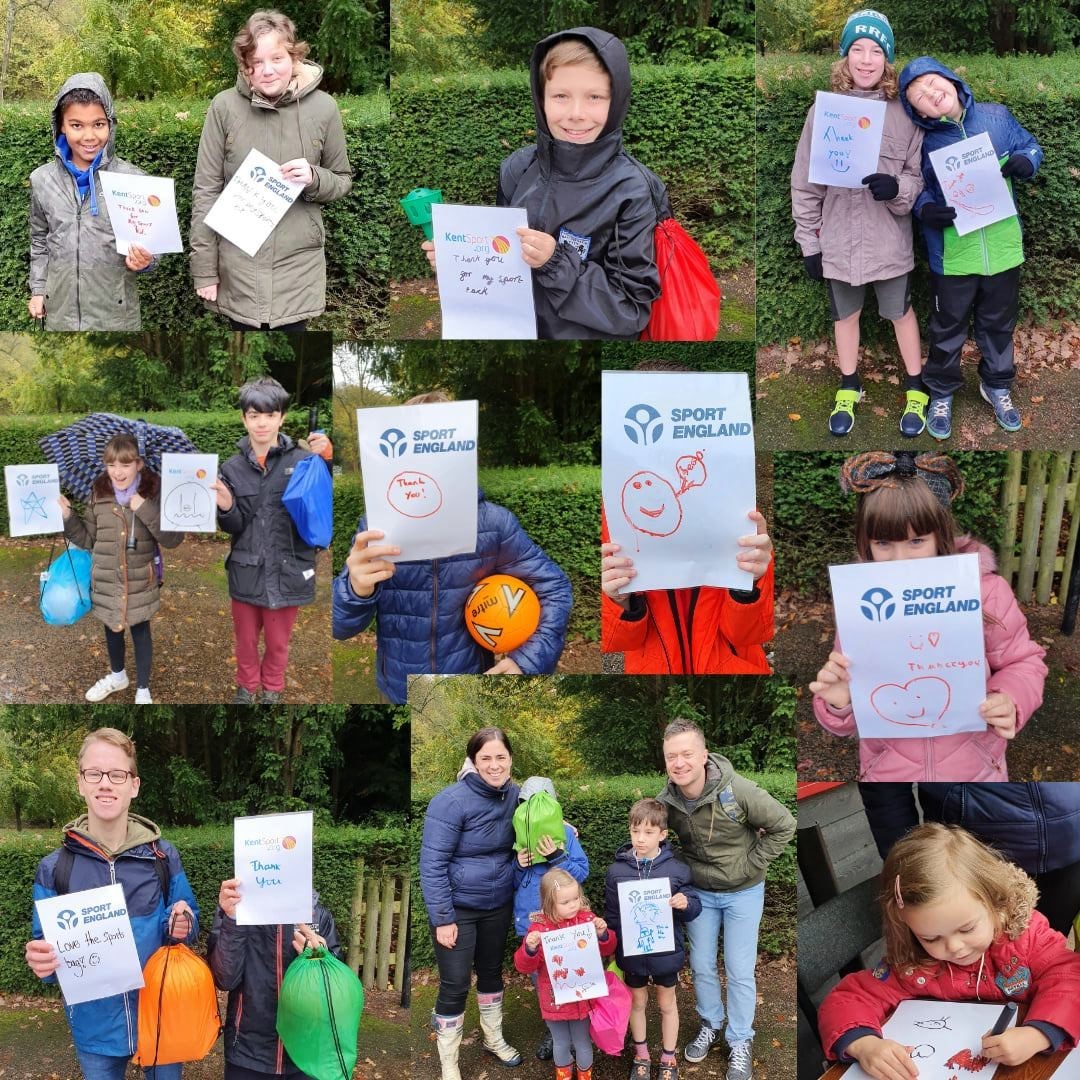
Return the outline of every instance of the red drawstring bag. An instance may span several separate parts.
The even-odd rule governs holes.
[[[604,973],[608,989],[608,996],[591,999],[589,1003],[590,1034],[594,1045],[608,1055],[619,1056],[623,1050],[630,1016],[632,997],[630,990],[614,971],[609,970]]]
[[[711,341],[715,339],[720,321],[721,292],[714,278],[705,253],[674,217],[658,221],[654,232],[655,254],[660,277],[661,294],[652,304],[649,322],[640,335],[640,341]]]

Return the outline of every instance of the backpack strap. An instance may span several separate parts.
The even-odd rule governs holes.
[[[65,846],[61,845],[58,858],[53,873],[53,884],[57,895],[66,895],[70,890],[70,881],[74,860],[74,853]]]
[[[156,841],[150,844],[154,857],[154,867],[158,880],[163,902],[168,909],[169,886],[170,881],[166,855],[158,849]]]
[[[717,793],[716,800],[727,817],[736,824],[747,825],[747,816],[745,811],[736,799],[732,786],[729,782]]]

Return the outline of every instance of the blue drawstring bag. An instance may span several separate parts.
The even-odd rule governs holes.
[[[329,470],[321,458],[313,455],[301,460],[295,468],[282,497],[282,503],[289,514],[302,540],[311,547],[328,548],[332,540],[333,514],[332,480]]]
[[[73,625],[91,609],[91,554],[79,548],[65,544],[65,550],[41,575],[40,609],[46,623],[58,626]]]

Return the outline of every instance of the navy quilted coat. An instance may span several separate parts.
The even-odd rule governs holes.
[[[426,812],[420,856],[421,888],[430,923],[437,927],[456,922],[456,907],[479,910],[495,910],[511,902],[514,892],[514,869],[515,865],[513,815],[517,805],[519,787],[510,780],[500,788],[493,788],[476,773],[469,773],[460,781],[440,791],[431,801]]]
[[[443,559],[399,562],[392,578],[377,585],[370,598],[358,598],[350,586],[347,567],[335,578],[333,590],[333,637],[343,641],[365,629],[377,615],[377,686],[392,702],[405,703],[408,674],[480,674],[493,664],[493,654],[479,646],[466,631],[463,612],[472,586],[490,574],[505,573],[522,579],[535,590],[541,606],[539,627],[526,643],[507,654],[527,674],[552,674],[563,649],[572,600],[571,586],[565,574],[525,532],[512,512],[488,501],[479,491],[477,551]],[[366,529],[366,520],[361,517],[357,531]]]

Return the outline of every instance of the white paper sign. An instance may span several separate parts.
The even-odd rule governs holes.
[[[127,254],[129,244],[135,243],[156,255],[183,251],[177,216],[173,178],[106,172],[100,172],[100,176],[107,209],[116,241],[116,250],[123,255]]]
[[[602,372],[602,491],[609,536],[634,563],[637,574],[627,592],[706,585],[750,590],[753,576],[737,567],[738,538],[756,531],[746,515],[756,507],[753,434],[748,381],[745,373],[690,373]]]
[[[541,933],[543,955],[551,983],[555,1005],[607,996],[608,991],[594,923],[590,922]]]
[[[523,260],[516,228],[529,225],[524,208],[499,208],[438,203],[431,206],[442,325],[442,339],[537,339],[531,268]]]
[[[478,494],[477,461],[478,406],[476,400],[357,409],[357,424],[367,526],[385,533],[384,543],[400,547],[401,555],[388,557],[390,562],[431,559],[476,551]]]
[[[1080,1047],[1069,1052],[1054,1071],[1053,1076],[1058,1080],[1078,1080],[1080,1076]]]
[[[207,214],[205,224],[250,256],[254,256],[303,189],[304,184],[282,178],[279,164],[253,148],[241,164]]]
[[[1015,215],[1017,211],[988,133],[983,133],[928,153],[930,160],[948,206],[956,208],[955,229],[962,236]]]
[[[1001,1003],[961,1003],[914,999],[902,1001],[882,1028],[882,1036],[912,1047],[911,1056],[917,1066],[920,1080],[953,1080],[960,1075],[968,1080],[990,1080],[997,1068],[995,1063],[981,1056],[982,1039],[994,1026],[1002,1011]],[[845,1075],[850,1080],[870,1080],[869,1076],[857,1063],[853,1063]],[[1008,1026],[1014,1026],[1016,1019],[1015,1012]]]
[[[162,530],[214,533],[217,529],[216,518],[217,509],[215,493],[210,486],[217,481],[218,456],[213,454],[162,453],[160,520]]]
[[[9,535],[15,537],[63,532],[63,518],[59,503],[60,491],[57,464],[35,464],[31,465],[5,465],[4,472],[9,518]]]
[[[35,904],[44,939],[54,946],[62,962],[56,974],[67,1006],[108,997],[144,986],[144,980],[122,886],[114,884],[98,888],[37,900]]]
[[[810,183],[849,188],[862,187],[862,178],[877,171],[887,103],[883,100],[860,98],[848,95],[817,91],[815,98],[809,171]]]
[[[240,879],[241,898],[236,911],[237,925],[268,925],[310,922],[313,914],[312,891],[313,813],[303,812],[234,818],[234,876]]]
[[[829,567],[840,649],[850,660],[852,707],[860,737],[921,738],[987,729],[977,710],[986,696],[987,678],[978,556],[963,555],[835,566]]]
[[[668,903],[672,895],[669,877],[636,881],[624,881],[617,884],[622,934],[622,951],[625,956],[672,952],[675,948],[672,910]]]

